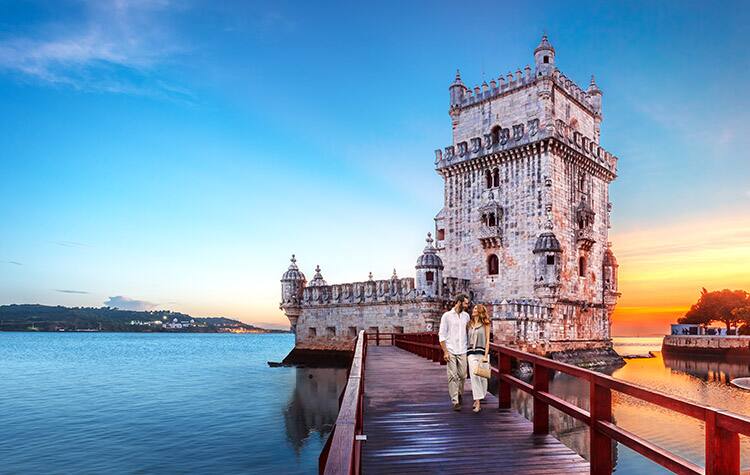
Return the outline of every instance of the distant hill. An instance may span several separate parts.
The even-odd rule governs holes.
[[[90,330],[113,331],[145,331],[227,332],[278,333],[288,333],[287,331],[265,329],[224,317],[214,317],[202,318],[168,310],[140,311],[123,310],[110,307],[78,307],[48,306],[36,304],[13,304],[0,306],[0,331],[73,331]]]

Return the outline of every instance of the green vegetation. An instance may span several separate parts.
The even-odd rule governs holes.
[[[182,313],[164,310],[148,311],[133,311],[107,307],[96,308],[90,307],[77,307],[49,306],[34,304],[0,305],[0,331],[80,331],[85,330],[143,332],[174,331],[193,332],[265,332],[269,333],[286,332],[278,330],[267,330],[224,317],[214,317],[198,318]],[[179,322],[190,322],[190,325],[180,328],[168,328],[162,324],[174,322],[175,318]]]
[[[698,324],[706,327],[713,322],[720,322],[725,324],[728,332],[732,327],[736,328],[742,325],[738,333],[743,334],[750,333],[750,294],[743,290],[731,290],[727,289],[710,292],[703,288],[699,299],[678,322],[686,324]]]

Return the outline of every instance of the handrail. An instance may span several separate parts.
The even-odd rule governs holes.
[[[363,434],[363,408],[366,354],[368,338],[366,333],[361,329],[357,338],[354,354],[346,386],[340,398],[339,411],[337,418],[330,435],[319,458],[319,473],[328,475],[359,474],[361,462],[361,446],[362,442],[359,437]]]
[[[511,387],[515,387],[533,396],[533,431],[536,435],[549,433],[549,406],[581,421],[589,427],[590,445],[590,474],[612,474],[613,465],[612,442],[617,441],[658,464],[678,474],[696,474],[719,475],[740,473],[740,457],[739,434],[750,436],[750,418],[734,413],[699,404],[692,401],[614,378],[610,376],[497,344],[491,343],[490,348],[497,356],[497,365],[491,371],[499,377],[498,400],[500,409],[509,409],[511,405]],[[612,390],[703,421],[705,425],[705,469],[616,425],[612,417]],[[549,382],[552,371],[559,371],[587,382],[590,387],[590,411],[585,410],[549,392]],[[395,338],[396,346],[435,361],[441,361],[442,352],[436,333],[399,334]],[[511,370],[513,360],[524,361],[533,364],[532,383],[526,382],[512,375]]]

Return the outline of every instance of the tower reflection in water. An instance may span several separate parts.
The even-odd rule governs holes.
[[[317,437],[324,442],[335,422],[339,409],[338,404],[339,396],[344,389],[347,381],[347,369],[337,368],[293,368],[296,373],[294,389],[285,408],[284,415],[287,437],[292,446],[298,454],[302,449],[310,437]]]

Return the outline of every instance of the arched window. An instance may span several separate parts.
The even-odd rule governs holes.
[[[493,227],[497,225],[495,213],[489,213],[487,221],[487,225],[491,227]]]
[[[579,259],[579,270],[578,268],[579,273],[579,277],[583,277],[585,276],[586,268],[586,259],[584,256],[580,256]]]
[[[491,254],[487,259],[487,267],[489,275],[498,275],[499,271],[499,263],[497,255]]]
[[[486,170],[485,174],[486,186],[487,188],[491,188],[492,186],[492,174],[490,170]]]
[[[434,281],[434,272],[432,271],[427,271],[425,274],[425,279],[428,284],[432,284]]]
[[[492,172],[492,177],[493,187],[499,187],[500,183],[499,173],[499,169],[495,167]]]
[[[496,126],[491,129],[491,141],[492,145],[498,145],[500,142],[500,134],[501,128],[500,126]]]
[[[549,56],[544,56],[543,59],[543,63],[548,64],[549,62]]]

